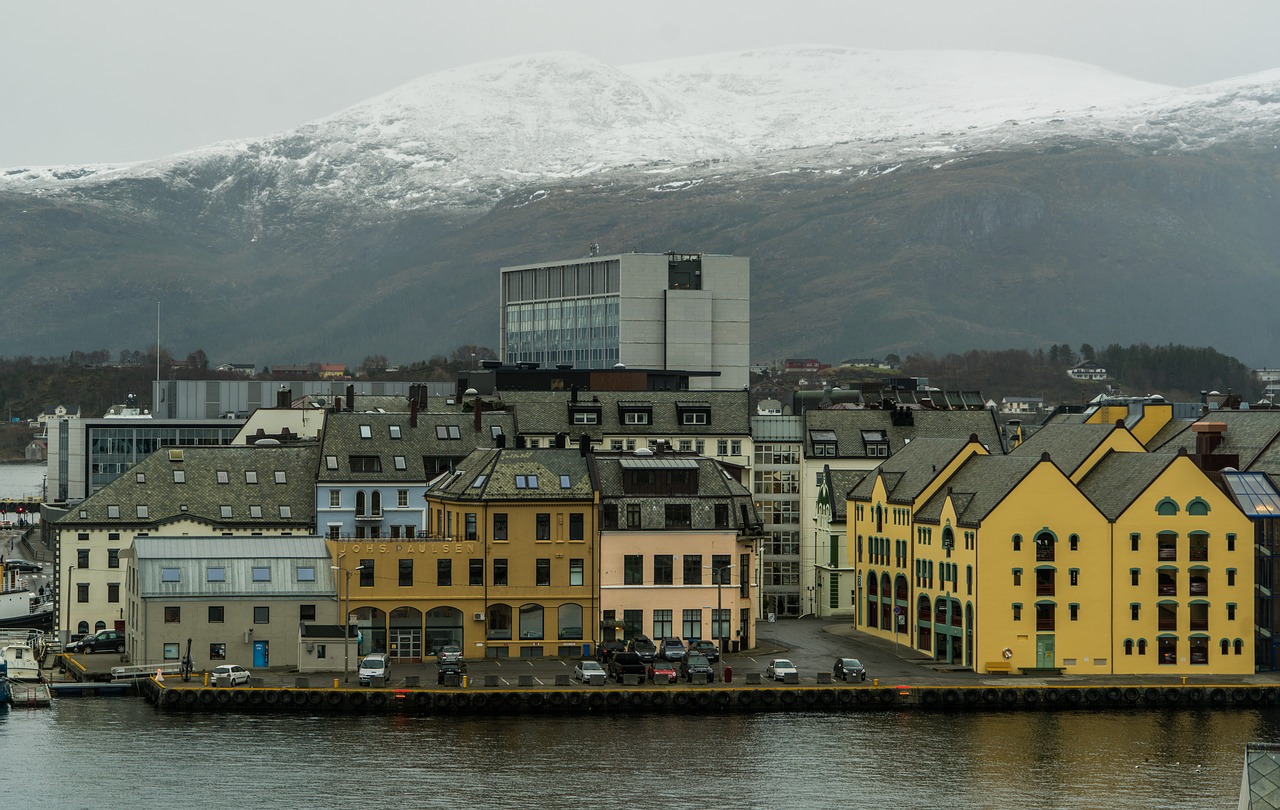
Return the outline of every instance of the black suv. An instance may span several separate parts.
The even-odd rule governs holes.
[[[854,680],[861,681],[866,681],[866,672],[865,668],[858,659],[850,658],[839,658],[835,660],[833,668],[833,678],[846,681]]]
[[[638,654],[631,652],[619,652],[612,655],[608,663],[607,670],[608,677],[618,682],[622,682],[625,675],[637,675],[642,683],[647,677],[647,667]]]
[[[125,636],[123,632],[114,630],[104,630],[91,635],[86,636],[77,641],[68,644],[66,651],[70,653],[87,653],[110,652],[124,653],[125,647]]]
[[[687,654],[694,655],[703,655],[712,663],[718,662],[720,657],[718,648],[714,641],[705,639],[690,642],[688,647]]]
[[[637,654],[645,664],[652,663],[657,656],[657,648],[651,640],[645,636],[637,636],[630,640],[627,647],[627,651]]]
[[[603,664],[607,664],[614,653],[625,651],[626,647],[625,642],[614,640],[602,641],[597,647],[597,658]]]
[[[687,681],[692,681],[695,674],[701,673],[706,674],[708,684],[715,681],[715,670],[705,656],[696,654],[687,655],[679,664],[679,677]]]

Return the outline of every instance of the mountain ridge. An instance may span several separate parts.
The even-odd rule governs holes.
[[[753,354],[852,354],[1082,342],[1194,341],[1161,324],[1135,335],[1106,322],[1020,315],[1004,306],[950,307],[931,288],[990,296],[1004,287],[1069,297],[1073,277],[1100,293],[1109,320],[1118,318],[1113,305],[1160,278],[1196,279],[1191,262],[1219,273],[1224,289],[1252,280],[1274,288],[1274,241],[1264,225],[1280,196],[1274,154],[1280,123],[1280,69],[1185,90],[1152,85],[1073,63],[1023,55],[866,52],[809,46],[613,67],[577,54],[534,55],[442,71],[275,137],[237,141],[124,167],[21,167],[0,172],[0,280],[28,300],[47,298],[59,314],[48,324],[0,322],[4,342],[35,354],[100,348],[141,298],[189,314],[163,338],[235,360],[252,353],[258,365],[322,357],[353,362],[369,352],[415,357],[465,342],[495,342],[498,265],[579,256],[591,240],[607,251],[680,249],[748,255],[753,258]],[[807,267],[804,285],[828,327],[813,330],[781,265]],[[1269,356],[1270,329],[1252,337],[1233,327],[1231,341],[1256,362]],[[1206,289],[1199,302],[1231,303],[1222,293]],[[1217,206],[1227,217],[1197,212],[1200,203]],[[867,296],[895,306],[867,307]],[[1183,323],[1197,321],[1186,303]]]

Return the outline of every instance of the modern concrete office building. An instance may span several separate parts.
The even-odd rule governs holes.
[[[749,261],[746,257],[675,252],[659,254],[628,253],[506,267],[501,269],[500,316],[500,358],[507,363],[536,363],[548,367],[567,364],[580,368],[608,368],[620,363],[630,367],[720,372],[699,382],[699,388],[740,389],[748,384],[750,292]]]

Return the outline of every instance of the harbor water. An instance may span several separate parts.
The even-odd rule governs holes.
[[[0,500],[38,498],[42,496],[45,477],[48,469],[45,463],[0,463]]]
[[[1280,740],[1280,709],[952,713],[915,711],[846,714],[656,715],[484,718],[257,716],[159,713],[140,698],[60,698],[51,709],[0,711],[0,785],[8,796],[28,796],[43,806],[70,808],[165,806],[187,808],[272,807],[345,808],[373,803],[386,807],[677,807],[695,798],[698,806],[740,808],[1227,808],[1237,805],[1246,742]]]

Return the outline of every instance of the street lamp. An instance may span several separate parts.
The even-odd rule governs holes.
[[[331,566],[331,570],[340,570],[344,572],[345,586],[345,602],[343,620],[341,624],[344,635],[344,682],[349,682],[350,618],[349,604],[350,594],[350,576],[352,572],[363,570],[364,566],[363,565],[348,569],[337,566]],[[340,562],[344,555],[339,555]]]
[[[71,577],[72,573],[75,569],[76,565],[69,565],[65,591],[66,630],[66,636],[62,645],[64,651],[70,642],[71,634],[71,616],[70,612],[71,596],[70,591]]]
[[[722,591],[724,580],[731,575],[731,565],[723,566],[704,566],[704,569],[712,571],[717,585],[717,608],[713,623],[715,625],[715,619],[722,615],[723,608]],[[717,638],[720,646],[720,654],[724,655],[728,652],[726,648],[728,639],[724,634],[725,628],[722,621],[719,626],[720,634]]]

